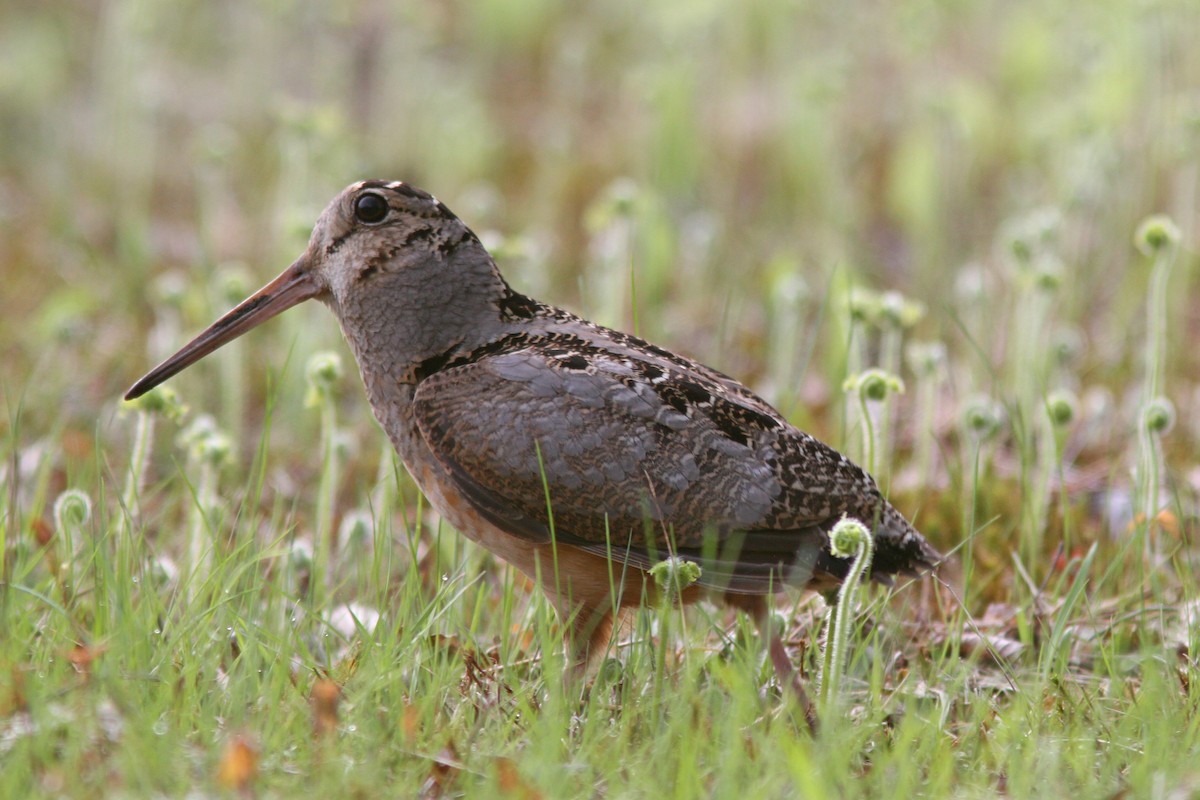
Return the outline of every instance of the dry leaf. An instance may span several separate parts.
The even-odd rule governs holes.
[[[338,709],[341,693],[340,687],[333,681],[323,677],[315,682],[310,694],[310,700],[313,712],[313,731],[315,736],[320,737],[333,733],[338,727]]]
[[[519,798],[523,800],[542,800],[543,794],[528,783],[521,775],[514,761],[510,759],[501,757],[494,760],[498,787],[502,796]]]
[[[421,729],[421,715],[418,709],[414,706],[410,704],[405,704],[401,714],[401,729],[406,739],[410,741],[416,739]]]
[[[259,750],[249,737],[243,734],[238,734],[231,738],[227,743],[222,754],[217,773],[217,780],[224,787],[242,792],[246,792],[257,775],[259,756]]]
[[[54,537],[54,532],[51,526],[44,520],[40,518],[36,518],[31,521],[31,527],[33,535],[39,546],[44,547],[50,544]]]
[[[451,740],[432,760],[430,773],[425,785],[423,794],[438,797],[443,796],[454,782],[462,766],[456,748]]]
[[[78,673],[86,678],[90,677],[92,663],[107,650],[106,646],[102,645],[91,646],[79,644],[66,653],[66,657]]]
[[[11,683],[6,697],[0,703],[0,718],[5,718],[19,712],[28,711],[28,700],[25,688],[25,679],[27,668],[14,665],[11,669]]]
[[[963,632],[960,639],[960,652],[963,658],[969,658],[975,655],[981,655],[994,663],[1000,663],[1014,661],[1021,657],[1025,649],[1024,644],[1015,639],[998,634]]]

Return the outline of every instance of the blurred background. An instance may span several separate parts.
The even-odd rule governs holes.
[[[295,258],[323,205],[347,183],[369,177],[407,180],[437,195],[490,243],[513,287],[699,358],[748,382],[798,423],[836,445],[853,446],[855,417],[841,390],[848,373],[887,359],[888,334],[855,333],[854,291],[899,292],[914,311],[902,324],[904,340],[941,344],[927,420],[910,362],[892,362],[910,387],[892,409],[897,488],[959,490],[958,429],[973,397],[986,396],[1019,422],[1025,380],[1036,398],[1061,388],[1078,406],[1051,478],[1077,479],[1084,490],[1129,484],[1144,360],[1150,259],[1134,246],[1134,230],[1149,213],[1166,213],[1181,230],[1182,247],[1170,277],[1165,385],[1180,420],[1166,443],[1172,497],[1195,490],[1200,412],[1200,317],[1194,266],[1200,169],[1200,5],[1192,1],[809,2],[789,0],[556,3],[539,0],[388,2],[3,0],[0,10],[0,354],[1,432],[30,470],[61,489],[79,472],[119,473],[129,450],[118,397],[133,379]],[[316,470],[317,415],[303,409],[303,362],[317,349],[346,353],[332,316],[316,305],[295,310],[172,382],[193,410],[213,414],[246,462],[259,443],[268,397],[275,405],[270,469],[276,490],[302,494]],[[341,390],[349,497],[374,477],[382,442],[354,380]],[[991,469],[1029,487],[1020,426],[987,455]],[[944,521],[922,500],[940,547],[963,538],[955,505]],[[171,473],[172,437],[160,438],[157,478]],[[935,443],[920,474],[912,474],[922,437]]]

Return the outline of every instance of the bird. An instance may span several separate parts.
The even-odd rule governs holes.
[[[935,567],[942,557],[884,496],[873,478],[843,454],[790,424],[777,410],[734,378],[682,355],[519,293],[511,288],[478,236],[435,196],[403,181],[366,180],[345,187],[319,216],[305,252],[280,274],[132,385],[124,398],[136,398],[247,331],[299,303],[315,298],[332,310],[353,353],[374,415],[424,496],[454,528],[539,584],[560,616],[571,662],[585,672],[607,648],[614,631],[640,603],[657,595],[648,571],[667,557],[697,563],[700,578],[677,594],[680,604],[711,596],[752,615],[768,640],[768,654],[780,677],[796,676],[778,632],[770,632],[767,598],[789,587],[830,592],[847,576],[848,562],[830,553],[829,530],[846,515],[866,523],[875,542],[870,576],[887,584],[897,575],[918,575]]]

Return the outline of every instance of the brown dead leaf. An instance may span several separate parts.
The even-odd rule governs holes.
[[[1156,525],[1160,528],[1168,535],[1176,540],[1180,539],[1180,526],[1179,521],[1175,514],[1168,510],[1164,509],[1157,514],[1155,518]]]
[[[444,651],[448,657],[454,657],[458,655],[460,647],[457,637],[441,634],[433,634],[429,636],[429,642],[435,649]]]
[[[361,640],[355,640],[338,661],[333,670],[338,682],[343,684],[352,678],[357,672],[360,665],[363,644]]]
[[[977,655],[982,655],[993,663],[1000,664],[1017,660],[1021,657],[1025,649],[1024,644],[1015,639],[998,634],[962,632],[960,642],[960,653],[965,659]]]
[[[1015,628],[1015,622],[1021,610],[1014,604],[994,602],[987,606],[982,617],[977,620],[978,627],[982,629],[992,629],[998,631],[1007,631]]]
[[[523,627],[515,622],[510,629],[516,645],[517,652],[525,653],[530,652],[533,648],[535,635],[532,628]]]
[[[0,719],[6,718],[16,713],[28,711],[28,700],[25,688],[25,679],[28,668],[14,665],[11,669],[11,683],[6,697],[0,700]]]
[[[47,547],[53,541],[54,535],[53,528],[44,520],[40,518],[35,518],[30,522],[31,530],[38,545],[42,547]]]
[[[429,776],[425,784],[422,794],[427,796],[440,797],[444,796],[453,784],[462,768],[461,762],[453,741],[449,741],[437,755],[433,757]]]
[[[541,792],[527,782],[521,775],[514,761],[501,757],[494,760],[497,784],[501,794],[505,797],[519,798],[521,800],[542,800],[543,796]]]
[[[78,644],[66,653],[66,657],[78,673],[86,679],[90,677],[92,663],[108,649],[105,645],[90,645]]]
[[[246,734],[238,734],[231,738],[226,744],[219,763],[217,773],[217,781],[224,787],[244,793],[248,792],[252,783],[257,776],[259,757],[259,748]]]
[[[489,695],[493,686],[496,688],[496,697],[498,698],[502,690],[510,694],[512,690],[505,684],[497,679],[499,660],[498,654],[486,653],[479,655],[472,649],[463,650],[464,673],[460,683],[460,691],[464,697],[474,693]]]
[[[313,728],[314,736],[319,738],[330,734],[336,731],[339,719],[338,710],[341,694],[341,689],[335,682],[326,678],[321,678],[316,681],[310,693],[310,701],[313,712]]]
[[[418,709],[414,706],[410,704],[405,704],[401,714],[401,729],[406,739],[410,741],[416,739],[421,730],[421,715]]]
[[[1180,525],[1177,516],[1169,510],[1164,509],[1156,514],[1149,528],[1149,533],[1153,536],[1159,531],[1176,540],[1180,538]],[[1133,534],[1146,523],[1146,515],[1138,512],[1130,522],[1126,530],[1126,534]]]

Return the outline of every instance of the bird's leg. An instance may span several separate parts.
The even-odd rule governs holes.
[[[615,628],[621,623],[621,616],[615,616],[612,607],[608,605],[597,608],[577,604],[570,612],[560,609],[560,616],[566,629],[565,643],[568,662],[563,674],[564,691],[576,690],[587,676],[594,673],[599,661],[606,652]]]
[[[623,572],[619,580],[612,576],[612,567],[605,559],[564,545],[549,555],[542,553],[542,561],[533,572],[557,612],[565,631],[566,652],[569,662],[564,673],[564,683],[568,688],[579,683],[593,672],[604,655],[614,634],[628,619],[625,608],[638,602],[641,595],[640,583],[626,582]]]
[[[563,695],[578,699],[587,695],[586,680],[589,675],[595,676],[602,658],[608,651],[610,642],[615,633],[628,625],[628,617],[624,609],[613,610],[611,605],[597,609],[579,606],[571,616],[563,615],[567,631],[565,644],[568,663],[562,674]]]
[[[571,660],[570,671],[575,678],[582,678],[592,671],[598,659],[602,656],[613,633],[615,620],[611,608],[594,609],[579,607],[569,622],[568,649]]]
[[[768,641],[767,648],[768,656],[782,686],[793,693],[798,701],[810,729],[815,735],[817,728],[816,710],[807,693],[803,679],[788,655],[780,634],[773,624],[765,597],[760,595],[725,595],[726,603],[745,612],[753,619],[758,630]]]

